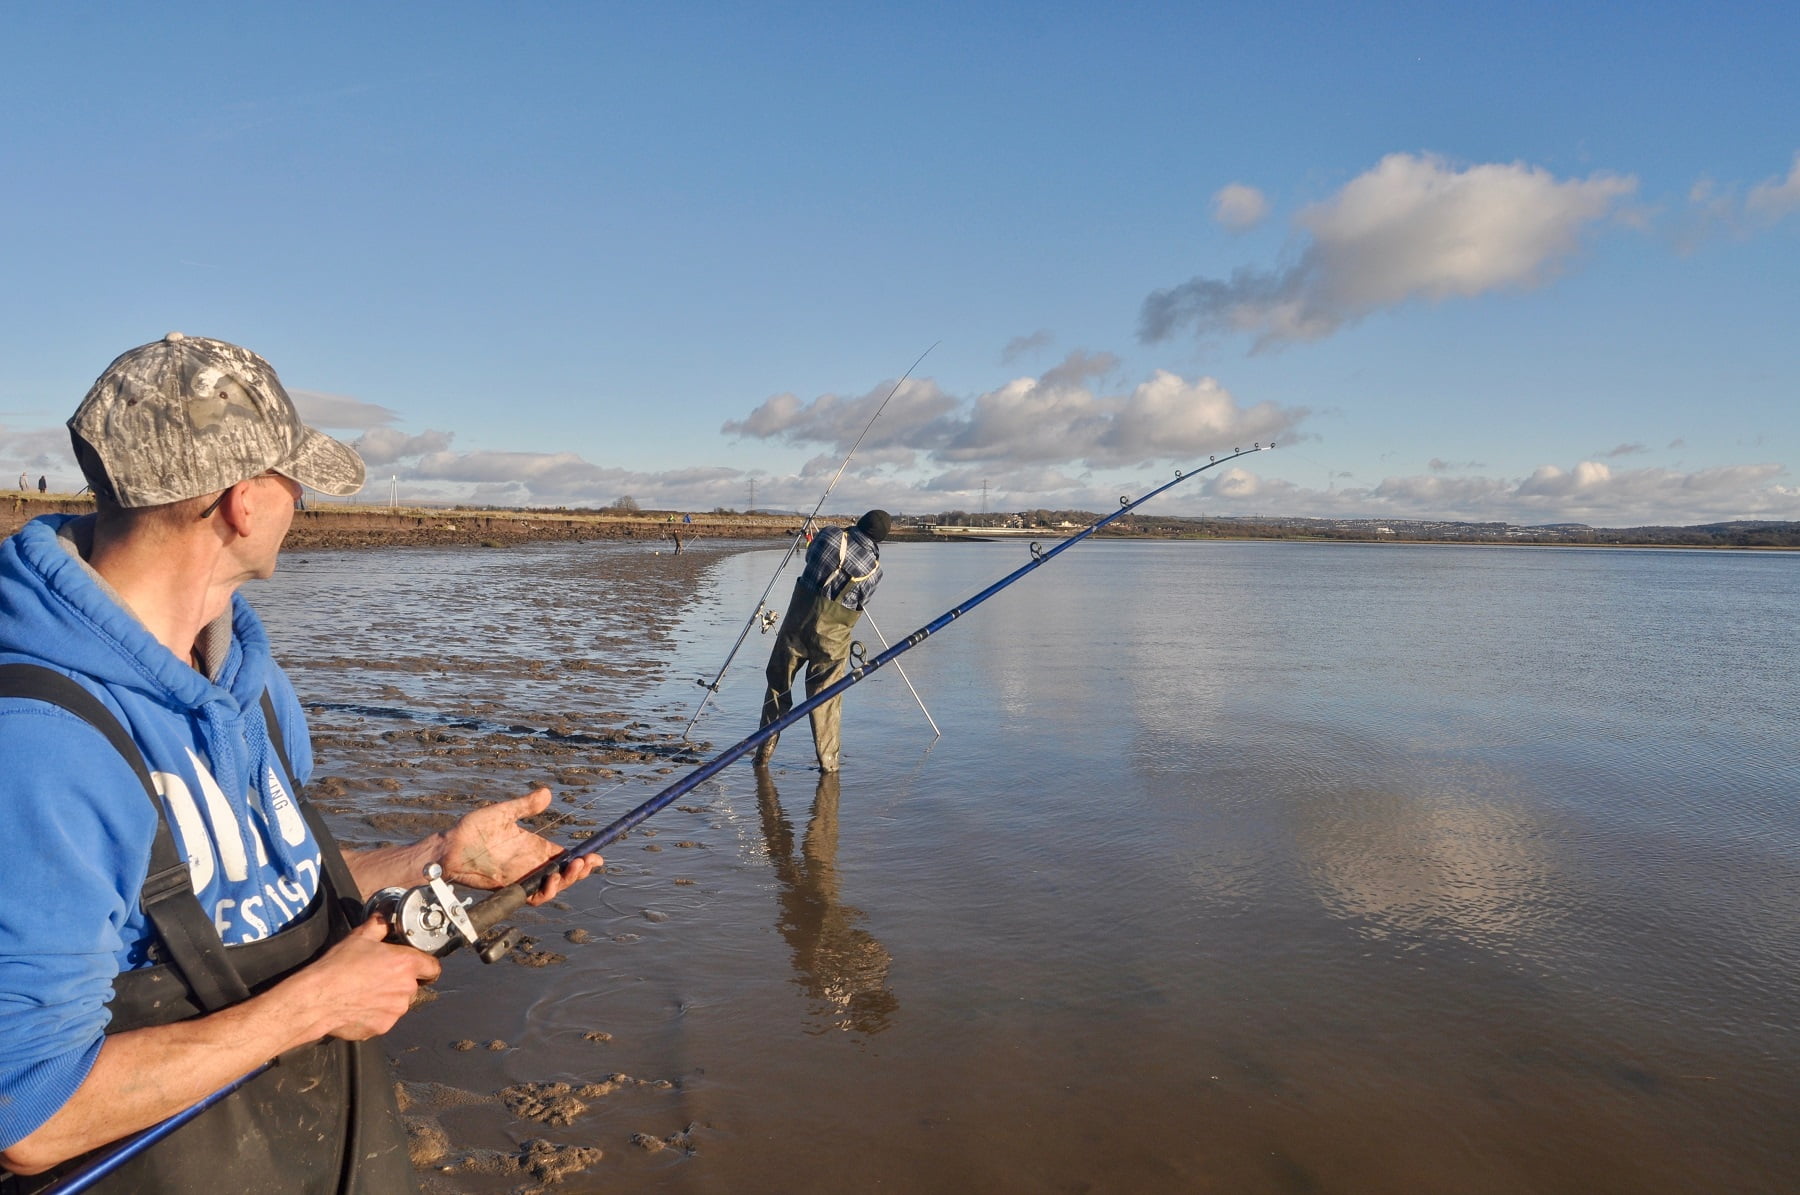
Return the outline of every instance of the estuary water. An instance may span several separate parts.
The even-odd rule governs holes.
[[[429,1191],[509,1191],[504,1158],[531,1137],[604,1150],[559,1191],[1656,1192],[1800,1190],[1800,772],[1794,751],[1800,558],[1784,554],[1479,547],[1095,541],[1075,547],[900,658],[944,735],[938,740],[892,666],[846,695],[843,772],[821,778],[804,724],[788,731],[766,776],[740,763],[607,850],[607,873],[525,919],[537,953],[487,968],[465,952],[388,1041],[422,1133],[447,1142],[423,1169]],[[781,555],[706,543],[678,557],[636,543],[300,555],[253,595],[315,721],[321,797],[348,838],[377,842],[432,828],[473,797],[513,796],[542,781],[569,798],[554,836],[608,821],[755,727],[769,638],[753,632],[689,746],[680,733]],[[894,641],[1027,560],[1025,544],[889,545],[874,617]],[[518,1093],[567,1097],[556,1117]]]

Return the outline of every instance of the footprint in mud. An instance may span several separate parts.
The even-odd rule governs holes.
[[[518,1083],[496,1092],[496,1099],[517,1118],[533,1120],[556,1126],[570,1125],[589,1109],[588,1101],[601,1099],[623,1088],[649,1088],[659,1090],[671,1090],[676,1085],[670,1080],[638,1079],[623,1073],[613,1073],[601,1081],[577,1084],[564,1081]]]
[[[566,956],[557,952],[539,949],[537,940],[529,936],[522,936],[508,957],[516,964],[529,967],[542,967],[560,964],[566,962]]]
[[[501,1102],[516,1118],[533,1120],[554,1126],[568,1126],[588,1110],[588,1105],[574,1095],[574,1088],[566,1082],[550,1083],[524,1083],[503,1089],[498,1094]]]
[[[403,1122],[407,1138],[408,1153],[411,1164],[416,1168],[422,1168],[438,1162],[451,1152],[451,1143],[447,1133],[435,1118],[415,1117],[404,1117]]]
[[[516,1154],[487,1149],[472,1151],[454,1166],[445,1169],[499,1176],[525,1175],[534,1180],[533,1185],[518,1189],[522,1195],[540,1195],[571,1176],[589,1168],[601,1161],[604,1155],[599,1147],[559,1144],[535,1138],[525,1142]]]
[[[699,1125],[690,1123],[685,1129],[662,1137],[644,1133],[634,1133],[631,1138],[632,1144],[649,1153],[656,1153],[668,1149],[678,1149],[691,1156],[698,1153],[693,1141],[693,1134]]]
[[[433,1111],[491,1103],[494,1098],[446,1084],[426,1081],[402,1081],[395,1084],[396,1105],[403,1114],[416,1108]]]

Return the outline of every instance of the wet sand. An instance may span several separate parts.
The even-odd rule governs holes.
[[[604,588],[604,615],[563,620],[556,595],[578,585],[578,578],[537,575],[530,547],[420,556],[434,572],[447,560],[494,566],[501,583],[518,585],[519,625],[447,629],[440,651],[420,651],[416,637],[336,653],[280,652],[308,708],[318,769],[308,791],[347,847],[407,841],[446,827],[477,805],[546,784],[557,798],[533,824],[558,841],[571,846],[710,756],[710,742],[682,740],[685,718],[669,710],[645,712],[638,699],[666,667],[666,639],[692,604],[704,573],[729,554],[761,543],[723,537],[690,541],[678,555],[667,542],[596,545],[590,585]],[[647,888],[675,894],[704,884],[713,807],[699,800],[670,809],[609,848],[606,874],[543,909],[521,911],[514,922],[526,932],[507,960],[488,968],[466,950],[447,959],[445,975],[386,1040],[421,1184],[431,1193],[595,1189],[575,1180],[611,1153],[639,1159],[692,1156],[698,1148],[694,1118],[681,1110],[680,1075],[620,1070],[643,1046],[610,1023],[582,1023],[548,1041],[519,1018],[538,1001],[542,974],[614,965],[589,951],[629,949],[671,918]],[[319,549],[300,546],[284,553],[282,572],[303,580]],[[630,910],[593,909],[626,891],[643,898]],[[283,642],[279,603],[268,615],[278,645]],[[630,1121],[602,1133],[594,1125],[623,1113]],[[481,536],[492,528],[470,525],[461,533]]]

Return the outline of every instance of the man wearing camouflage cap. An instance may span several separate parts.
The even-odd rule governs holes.
[[[97,499],[94,516],[45,515],[0,545],[0,990],[0,1134],[1,1192],[28,1192],[114,1142],[180,1112],[273,1058],[278,1063],[101,1181],[106,1191],[406,1191],[414,1186],[384,1062],[368,1040],[388,1031],[440,969],[434,957],[384,940],[385,925],[361,916],[362,900],[384,885],[412,886],[433,862],[455,883],[496,889],[554,857],[556,847],[516,825],[549,802],[547,789],[472,812],[454,828],[410,846],[341,853],[299,791],[314,767],[304,714],[239,586],[271,575],[304,486],[339,497],[361,488],[364,466],[353,449],[303,424],[268,362],[234,344],[173,334],[120,356],[97,381],[68,423],[77,460]],[[572,861],[536,900],[584,876],[598,860]]]

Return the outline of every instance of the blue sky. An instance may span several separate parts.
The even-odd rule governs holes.
[[[453,499],[512,504],[669,506],[811,508],[896,378],[935,345],[873,426],[826,508],[907,511],[1057,507],[1103,508],[1221,450],[1275,438],[1280,448],[1205,474],[1158,501],[1167,512],[1641,524],[1800,517],[1800,70],[1800,9],[1786,5],[593,5],[15,5],[1,17],[0,468],[78,486],[62,422],[113,355],[172,329],[236,341],[268,357],[310,420],[359,445],[371,465],[367,501]]]

